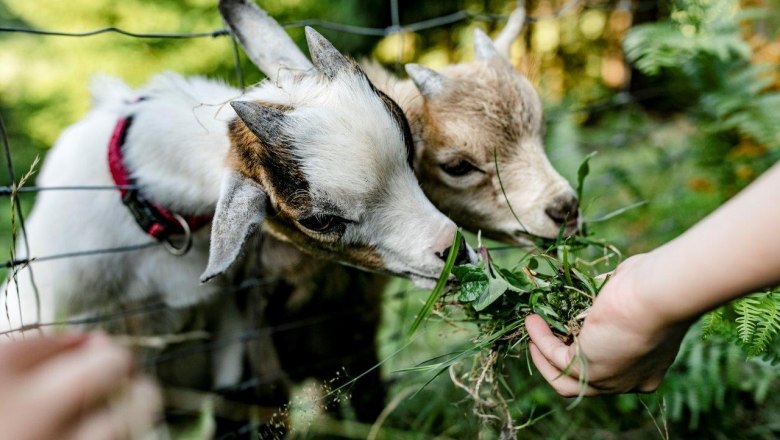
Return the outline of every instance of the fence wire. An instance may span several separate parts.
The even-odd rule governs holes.
[[[5,125],[0,114],[0,133],[11,186],[0,186],[0,196],[9,197],[24,245],[25,257],[17,259],[12,248],[10,259],[1,264],[10,271],[9,278],[16,278],[21,267],[27,269],[36,299],[38,314],[36,323],[0,332],[0,336],[36,329],[57,326],[94,325],[140,315],[162,311],[168,308],[164,303],[154,302],[135,308],[125,308],[109,313],[54,322],[42,323],[40,319],[40,301],[32,267],[37,262],[137,251],[159,246],[159,242],[140,243],[136,245],[74,251],[53,255],[31,256],[23,212],[18,194],[48,191],[116,191],[124,189],[137,189],[135,185],[118,186],[112,185],[20,186],[13,163],[11,149]],[[398,0],[390,0],[390,25],[385,27],[368,27],[317,19],[308,19],[281,23],[286,28],[298,28],[308,26],[367,37],[384,37],[403,32],[417,32],[467,21],[498,22],[508,19],[506,15],[473,12],[465,10],[402,25]],[[37,35],[43,37],[66,37],[81,38],[109,34],[115,34],[137,39],[189,39],[230,37],[237,81],[240,87],[244,86],[238,47],[227,28],[201,32],[170,32],[138,33],[115,27],[109,27],[83,32],[71,32],[25,27],[0,26],[0,33]],[[145,366],[153,366],[186,356],[211,351],[276,333],[346,318],[358,314],[359,310],[347,309],[339,312],[286,323],[278,326],[254,328],[228,338],[216,339],[163,353],[145,360]],[[645,0],[635,2],[620,0],[616,6],[597,2],[589,5],[583,0],[568,0],[562,6],[548,14],[526,17],[526,24],[549,18],[555,18],[584,8],[638,11],[651,6],[656,2]],[[573,112],[589,112],[632,103],[645,98],[621,93],[603,102],[598,102],[587,107],[569,109]],[[277,375],[250,377],[234,385],[215,391],[219,393],[246,389],[278,380],[284,377],[284,372]],[[232,294],[269,282],[259,278],[248,278],[226,290]],[[396,67],[400,72],[404,52],[403,39],[399,39]],[[257,428],[257,423],[252,422],[240,427],[233,434],[241,435]],[[402,300],[405,292],[399,292],[390,299]],[[17,242],[16,227],[12,226],[12,239]],[[323,359],[323,363],[336,362],[340,359]],[[646,97],[654,95],[651,90]],[[523,1],[518,1],[518,6],[522,6]]]
[[[309,19],[280,23],[286,29],[298,28],[309,26],[362,36],[382,37],[403,31],[417,32],[469,20],[478,21],[495,22],[507,19],[507,15],[484,13],[477,13],[467,10],[461,10],[442,16],[407,24],[401,26],[398,0],[391,0],[391,15],[392,25],[385,27],[367,27],[316,19]],[[0,26],[0,32],[13,33],[22,33],[46,36],[71,37],[87,37],[110,33],[114,33],[134,38],[147,39],[173,39],[212,38],[229,36],[230,32],[227,28],[217,29],[212,31],[184,33],[165,32],[157,33],[142,33],[134,32],[115,27],[109,27],[83,32],[74,32],[58,31],[24,27]],[[575,8],[582,0],[569,0],[564,6],[554,13],[537,16],[528,16],[525,22],[530,23],[546,18],[554,18]]]

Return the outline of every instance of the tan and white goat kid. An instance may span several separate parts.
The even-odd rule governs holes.
[[[194,227],[186,218],[213,215],[212,227],[191,232],[192,248],[185,256],[173,255],[160,246],[136,251],[33,262],[40,299],[40,317],[26,267],[4,291],[10,318],[2,327],[9,328],[52,321],[61,316],[88,315],[158,300],[166,307],[165,322],[145,319],[144,333],[166,334],[196,327],[185,308],[205,301],[224,287],[219,282],[200,284],[226,271],[237,258],[245,241],[259,228],[316,256],[372,270],[405,276],[427,284],[436,278],[443,265],[441,256],[450,245],[456,227],[426,199],[413,174],[409,160],[412,146],[407,123],[398,106],[371,85],[361,69],[311,29],[306,32],[315,69],[307,74],[265,83],[244,92],[213,81],[170,74],[156,77],[146,87],[134,92],[117,80],[105,81],[94,89],[95,107],[80,121],[66,130],[48,155],[37,183],[42,186],[107,185],[127,181],[138,187],[124,202],[114,192],[42,192],[26,224],[31,258],[82,250],[115,248],[153,241],[155,228],[146,221],[159,222],[161,228],[174,227],[158,217],[167,211],[188,236]],[[27,257],[23,243],[18,243],[19,257]]]
[[[485,33],[478,29],[474,33],[475,61],[445,67],[439,72],[412,63],[405,67],[412,81],[396,81],[383,70],[373,69],[369,73],[374,81],[402,105],[411,125],[415,142],[415,170],[426,194],[437,207],[462,226],[501,241],[523,243],[531,236],[555,238],[563,226],[568,235],[578,229],[578,202],[570,185],[552,167],[544,151],[544,125],[542,104],[537,92],[526,78],[514,69],[505,53],[500,52]]]

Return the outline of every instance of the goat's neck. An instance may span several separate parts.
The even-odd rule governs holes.
[[[155,103],[153,98],[138,106],[125,143],[125,162],[142,193],[154,202],[172,211],[187,215],[207,215],[213,213],[219,194],[224,165],[230,144],[227,132],[230,112],[226,112],[219,106],[196,107],[166,102]]]

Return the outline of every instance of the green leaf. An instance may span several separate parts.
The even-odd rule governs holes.
[[[587,292],[594,296],[596,295],[599,289],[596,285],[595,280],[591,277],[585,274],[576,268],[572,267],[571,269],[573,274],[580,280],[582,285],[586,288]]]
[[[459,302],[472,302],[479,298],[489,288],[489,278],[485,269],[481,267],[471,264],[467,264],[454,267],[452,273],[456,276],[460,283],[460,294],[458,298]]]
[[[488,268],[485,273],[488,275],[488,287],[477,300],[472,303],[472,305],[476,311],[482,311],[498,299],[508,290],[519,292],[523,292],[519,288],[515,287],[506,280],[498,268],[495,268],[488,260],[487,264]]]
[[[578,200],[582,201],[583,192],[584,188],[584,183],[585,179],[590,172],[589,160],[593,157],[598,153],[594,151],[589,154],[583,161],[580,166],[577,173],[577,186],[576,191]]]
[[[562,254],[562,264],[564,271],[564,275],[569,286],[573,285],[573,280],[572,282],[571,274],[569,258],[569,246],[561,246]]]
[[[407,338],[411,338],[424,319],[430,314],[436,301],[437,301],[443,292],[450,274],[454,266],[455,260],[459,250],[462,239],[462,233],[459,228],[455,234],[453,242],[441,273],[434,288],[420,312],[416,318],[407,334]]]
[[[507,269],[500,268],[501,275],[513,286],[517,288],[522,290],[526,290],[532,287],[533,285],[523,272],[513,272]]]
[[[540,315],[545,321],[549,325],[562,333],[566,333],[567,332],[566,328],[556,319],[560,319],[560,315],[556,312],[549,306],[541,303],[537,303],[533,308],[534,313]]]
[[[595,218],[591,219],[586,219],[582,221],[585,223],[594,223],[606,221],[613,218],[618,216],[630,210],[646,205],[648,202],[644,200],[629,205],[606,214],[600,217]]]

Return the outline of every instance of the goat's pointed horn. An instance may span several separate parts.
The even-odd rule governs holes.
[[[238,116],[255,135],[260,139],[267,142],[272,139],[276,139],[282,136],[285,114],[275,108],[260,105],[256,103],[248,101],[231,101],[230,104]]]
[[[525,22],[526,14],[525,8],[523,6],[519,6],[511,13],[507,22],[504,28],[494,40],[494,46],[498,53],[509,59],[511,45],[521,32]]]
[[[312,28],[307,26],[305,29],[305,33],[312,61],[315,67],[329,79],[335,78],[341,72],[355,69],[355,64],[342,54],[326,39],[322,35]]]
[[[219,9],[227,25],[238,40],[252,62],[271,79],[275,80],[279,72],[283,68],[299,70],[308,70],[312,68],[312,64],[278,23],[250,0],[220,0]]]
[[[446,87],[449,81],[446,77],[431,69],[414,63],[405,64],[406,71],[413,82],[424,98],[429,98],[442,92]]]

